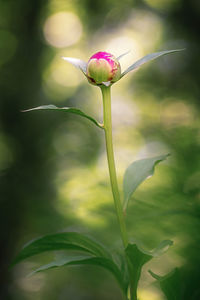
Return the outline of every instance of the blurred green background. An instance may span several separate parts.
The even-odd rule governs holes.
[[[130,240],[138,240],[149,250],[155,247],[163,239],[172,239],[175,245],[163,256],[146,265],[140,284],[139,300],[165,300],[164,296],[147,271],[150,267],[157,274],[164,275],[176,266],[181,268],[181,278],[182,300],[200,300],[200,256],[200,134],[199,107],[200,85],[199,32],[200,2],[196,0],[49,0],[0,0],[0,228],[1,232],[0,263],[0,299],[13,300],[60,300],[64,299],[85,300],[121,300],[118,286],[110,274],[103,270],[91,266],[62,268],[41,273],[30,278],[25,277],[31,270],[50,258],[48,254],[36,257],[9,270],[8,265],[24,243],[41,235],[63,231],[77,231],[85,233],[104,243],[112,250],[122,248],[113,206],[108,174],[103,133],[90,122],[77,116],[55,112],[44,112],[20,113],[21,110],[44,104],[76,107],[102,121],[102,103],[99,89],[88,84],[82,73],[63,60],[61,56],[77,57],[86,61],[95,52],[105,50],[117,56],[131,49],[129,54],[121,60],[122,70],[147,53],[186,47],[185,52],[170,55],[149,63],[136,72],[130,73],[112,88],[113,132],[117,168],[120,186],[127,166],[134,160],[170,152],[170,158],[157,167],[155,175],[140,186],[130,204],[127,215],[127,222]]]

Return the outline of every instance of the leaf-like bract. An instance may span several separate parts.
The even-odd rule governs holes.
[[[62,57],[63,59],[67,61],[73,65],[77,68],[81,70],[84,74],[86,74],[87,68],[87,63],[81,60],[76,58],[66,57]]]
[[[130,52],[130,50],[126,52],[117,57],[118,62],[119,60]]]
[[[54,110],[61,111],[69,113],[73,113],[74,114],[79,115],[90,120],[92,122],[97,126],[102,129],[103,128],[95,119],[76,108],[70,107],[64,107],[60,108],[55,106],[56,105],[44,105],[42,106],[41,106],[25,110],[21,111],[24,112],[26,112],[38,110]]]
[[[123,182],[124,200],[123,207],[125,211],[129,200],[136,189],[145,179],[153,175],[154,171],[155,165],[162,161],[166,159],[169,154],[165,155],[163,155],[155,157],[138,160],[134,162],[126,169]]]
[[[136,69],[142,65],[161,56],[168,54],[177,52],[185,50],[186,49],[178,49],[174,50],[168,50],[154,53],[150,54],[147,55],[140,59],[130,66],[121,74],[121,78],[125,75],[131,71]]]

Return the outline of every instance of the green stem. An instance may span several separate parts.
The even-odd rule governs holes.
[[[115,164],[114,157],[113,145],[112,136],[112,130],[111,107],[111,96],[110,87],[102,86],[101,85],[101,89],[103,98],[103,116],[104,122],[103,127],[105,132],[106,146],[108,163],[109,169],[110,179],[113,197],[117,216],[121,234],[122,241],[123,243],[124,249],[127,247],[128,243],[127,232],[124,217],[122,205],[120,198],[120,195],[117,180]],[[128,269],[130,277],[130,299],[133,300],[137,300],[137,294],[135,289],[134,288],[134,284],[131,279],[131,270],[130,263],[128,257],[126,257],[127,261]]]
[[[101,88],[103,99],[104,124],[105,135],[106,143],[107,156],[109,169],[110,179],[113,197],[117,216],[120,228],[121,236],[123,242],[124,248],[126,248],[128,244],[128,240],[127,235],[126,226],[124,218],[123,210],[118,187],[116,172],[114,157],[113,147],[112,134],[112,130],[111,109],[111,100],[110,87],[102,86],[101,87]]]

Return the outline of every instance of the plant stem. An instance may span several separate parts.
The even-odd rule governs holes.
[[[109,170],[110,178],[111,185],[115,208],[120,228],[121,236],[124,247],[125,248],[127,247],[128,243],[128,241],[125,221],[121,202],[120,197],[117,180],[113,149],[112,132],[111,106],[111,98],[110,87],[102,86],[101,85],[101,89],[103,98],[103,110],[104,126],[106,143],[107,157]]]
[[[103,98],[103,118],[104,122],[103,126],[105,133],[106,147],[108,164],[112,191],[114,202],[115,207],[119,225],[121,234],[121,238],[123,243],[124,249],[125,250],[128,244],[127,232],[124,217],[122,205],[120,198],[120,195],[117,180],[115,164],[113,147],[112,134],[112,129],[111,106],[111,94],[110,87],[102,86],[101,85],[101,89]],[[132,283],[131,277],[130,264],[129,260],[125,252],[125,256],[127,261],[128,269],[130,277],[130,299],[133,300],[137,300],[137,293],[134,288],[134,283]]]

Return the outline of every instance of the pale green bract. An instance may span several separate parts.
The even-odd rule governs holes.
[[[147,55],[137,61],[129,67],[121,74],[121,78],[125,75],[131,71],[135,70],[136,69],[144,64],[148,62],[164,55],[173,53],[178,52],[185,50],[186,49],[178,49],[174,50],[168,50],[154,53],[150,54]]]
[[[67,61],[73,65],[78,68],[84,73],[86,73],[87,67],[87,63],[80,59],[68,57],[63,57],[61,58]]]

